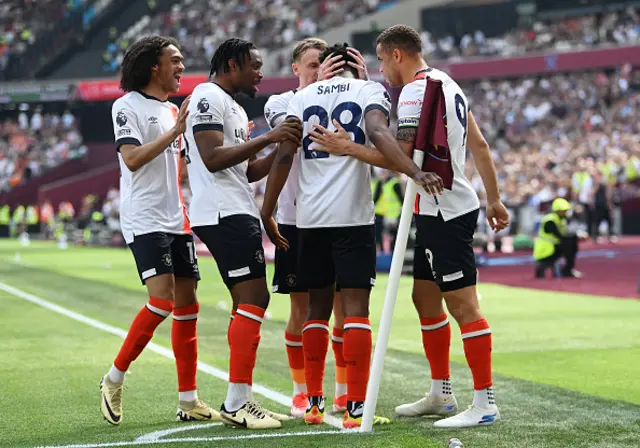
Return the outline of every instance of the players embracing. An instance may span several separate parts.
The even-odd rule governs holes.
[[[444,72],[429,67],[423,58],[420,36],[414,29],[405,25],[395,25],[382,32],[378,38],[376,52],[381,64],[380,70],[391,87],[403,87],[399,98],[397,139],[407,154],[412,154],[420,122],[422,105],[428,79],[435,80],[442,90],[446,110],[439,130],[446,136],[450,154],[441,163],[446,164],[442,180],[446,188],[440,196],[428,190],[419,192],[416,202],[415,215],[417,229],[414,262],[413,302],[420,318],[424,350],[430,365],[432,380],[430,393],[416,402],[397,406],[396,413],[405,416],[437,415],[447,417],[434,423],[437,428],[470,427],[491,424],[500,418],[493,391],[491,360],[492,341],[491,330],[479,307],[476,289],[477,274],[472,243],[480,205],[478,197],[463,171],[468,146],[483,181],[488,201],[486,215],[492,229],[497,232],[509,225],[509,214],[500,200],[495,168],[489,147],[476,123],[465,95],[456,82]],[[466,358],[474,381],[474,395],[472,405],[466,410],[456,415],[457,403],[452,390],[449,367],[451,328],[443,306],[443,297],[448,310],[460,326]],[[323,150],[337,154],[346,154],[373,165],[394,169],[391,163],[379,153],[348,139],[344,132],[326,133],[323,127],[311,132],[313,141],[321,144]],[[428,150],[426,157],[432,157]]]
[[[272,286],[273,293],[290,295],[290,315],[285,331],[285,343],[294,390],[291,408],[291,414],[295,417],[303,417],[307,409],[308,401],[305,374],[305,358],[312,358],[314,354],[310,344],[319,343],[328,347],[329,339],[328,327],[323,324],[319,327],[313,323],[306,325],[309,306],[308,288],[300,282],[298,270],[298,230],[296,226],[296,197],[300,159],[300,150],[295,154],[290,174],[278,199],[276,218],[278,230],[286,242],[286,248],[276,246],[275,261],[275,269]],[[361,78],[367,79],[365,60],[356,49],[349,49],[357,63],[344,61],[339,54],[320,62],[320,56],[329,47],[325,41],[317,38],[307,38],[297,43],[292,52],[292,70],[299,80],[298,88],[280,94],[272,95],[265,104],[265,118],[271,129],[286,119],[290,101],[297,92],[320,80],[328,79],[344,70],[344,66],[349,64],[358,69]],[[335,391],[333,401],[333,412],[345,412],[347,405],[346,365],[343,355],[343,316],[339,290],[334,295],[333,320],[331,340],[335,361]],[[324,365],[315,365],[320,371],[307,369],[306,374],[323,376]],[[314,333],[319,333],[321,341],[314,341]],[[305,337],[308,343],[304,344]]]
[[[402,150],[388,128],[390,98],[382,84],[362,79],[357,60],[346,45],[336,45],[325,50],[320,56],[320,63],[337,56],[345,62],[343,71],[330,79],[320,81],[297,92],[290,100],[286,118],[299,118],[305,127],[299,158],[296,199],[296,224],[298,231],[298,280],[309,290],[309,311],[304,333],[305,366],[308,400],[305,421],[310,424],[321,424],[324,417],[323,371],[328,347],[328,322],[332,312],[335,288],[340,290],[344,320],[343,354],[347,367],[347,407],[343,421],[344,428],[360,427],[368,379],[372,344],[369,318],[369,296],[376,277],[376,262],[374,216],[369,166],[355,158],[334,156],[320,150],[310,139],[309,132],[317,123],[333,131],[335,122],[352,134],[355,141],[363,144],[369,139],[397,168],[426,188],[438,190],[439,178],[422,172]],[[262,211],[263,224],[269,236],[276,245],[285,250],[288,246],[287,241],[280,233],[272,215],[295,160],[298,147],[290,140],[280,144],[268,178]],[[376,417],[375,424],[389,423],[388,418]]]

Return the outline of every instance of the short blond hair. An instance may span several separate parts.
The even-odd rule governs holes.
[[[312,49],[316,49],[322,52],[328,48],[328,44],[324,40],[317,38],[307,38],[303,40],[298,42],[297,42],[293,50],[292,55],[292,62],[298,62],[302,56],[307,50]]]

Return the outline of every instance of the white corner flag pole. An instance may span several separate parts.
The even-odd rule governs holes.
[[[415,199],[418,187],[411,179],[407,184],[399,224],[396,242],[393,252],[385,299],[379,327],[367,390],[363,418],[361,426],[361,432],[371,432],[383,369],[384,359],[386,354],[400,278],[404,262],[409,232],[413,215]],[[414,150],[413,159],[417,166],[421,166],[424,158],[424,151]]]

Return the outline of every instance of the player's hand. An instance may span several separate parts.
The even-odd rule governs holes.
[[[280,249],[287,251],[290,248],[288,240],[283,237],[280,233],[276,222],[273,216],[262,216],[262,222],[268,237],[275,246]]]
[[[302,122],[297,118],[289,117],[267,133],[266,136],[271,143],[280,143],[286,140],[291,140],[295,142],[299,145],[302,138]]]
[[[351,140],[349,133],[343,128],[337,120],[333,120],[333,123],[336,128],[336,132],[331,132],[319,124],[314,125],[314,129],[308,131],[308,133],[312,142],[316,143],[320,145],[320,147],[316,149],[337,155],[345,155],[347,152],[348,145]]]
[[[498,232],[502,230],[508,226],[510,221],[509,213],[506,208],[502,202],[498,200],[494,202],[487,205],[486,210],[486,217],[489,224],[491,228],[494,232]]]
[[[177,135],[182,135],[186,130],[186,121],[188,117],[189,113],[188,107],[191,99],[191,95],[189,95],[183,102],[180,107],[178,115],[176,125],[175,123],[174,129]]]
[[[355,48],[349,47],[348,50],[348,54],[353,57],[356,61],[356,63],[348,62],[348,65],[357,69],[359,75],[359,79],[364,80],[369,80],[369,78],[365,59],[359,51]]]
[[[433,195],[439,194],[443,194],[444,190],[444,185],[443,181],[439,175],[435,173],[431,172],[427,172],[419,171],[418,173],[412,176],[413,181],[419,186],[423,188],[426,193]]]
[[[318,72],[317,80],[319,81],[326,80],[330,79],[337,74],[341,73],[345,70],[342,66],[346,63],[345,62],[340,54],[335,56],[331,55],[326,58],[320,66]]]
[[[252,131],[255,127],[255,125],[254,121],[249,121],[248,125],[247,134],[247,138],[250,139]]]

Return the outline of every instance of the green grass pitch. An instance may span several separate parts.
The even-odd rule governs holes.
[[[0,241],[0,385],[0,448],[137,446],[200,447],[264,446],[295,447],[446,447],[451,436],[461,439],[466,448],[640,447],[640,301],[536,291],[482,283],[482,307],[493,330],[496,397],[504,420],[491,427],[455,431],[434,429],[431,420],[393,418],[394,406],[420,397],[429,387],[429,370],[421,348],[419,323],[410,300],[411,279],[402,277],[378,404],[377,414],[393,417],[392,424],[369,435],[341,433],[330,425],[309,428],[299,421],[285,422],[282,430],[265,433],[236,430],[220,426],[183,424],[173,421],[177,403],[175,365],[165,354],[170,353],[169,322],[162,323],[154,338],[157,350],[146,350],[131,368],[124,397],[124,424],[111,428],[100,416],[98,381],[110,366],[122,340],[117,334],[126,328],[147,297],[139,282],[131,253],[120,249],[70,248],[64,251],[49,243],[35,243],[26,248],[8,240]],[[200,360],[210,368],[226,371],[228,351],[226,337],[230,299],[211,258],[200,258],[202,278],[198,291],[201,308],[199,324]],[[288,312],[288,297],[273,294],[270,309],[272,318],[264,323],[255,380],[283,401],[291,392],[283,335]],[[461,408],[471,403],[472,387],[457,327],[454,323],[452,354],[453,386]],[[199,395],[213,406],[219,406],[227,390],[224,380],[201,370],[198,375]],[[387,278],[382,274],[372,295],[371,314],[374,327],[380,318]],[[86,319],[103,325],[100,329],[23,298],[25,293]],[[329,397],[333,391],[333,357],[329,352],[325,391]],[[286,406],[255,394],[267,407],[286,413]]]

